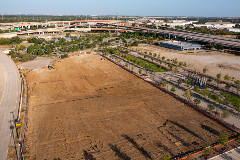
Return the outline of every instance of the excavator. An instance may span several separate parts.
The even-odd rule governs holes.
[[[55,69],[56,68],[52,65],[48,65],[48,69],[51,70],[51,69]]]

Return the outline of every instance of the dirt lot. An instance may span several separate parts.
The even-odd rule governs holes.
[[[156,55],[160,54],[161,57],[164,56],[168,59],[173,59],[177,58],[178,62],[185,62],[186,60],[187,65],[192,69],[198,71],[202,73],[204,68],[207,67],[208,70],[206,74],[207,74],[215,78],[217,74],[220,73],[222,74],[222,79],[227,73],[230,77],[234,77],[236,79],[240,80],[240,57],[226,53],[214,51],[215,52],[207,52],[207,54],[197,53],[185,53],[175,50],[165,48],[156,46],[148,46],[150,45],[144,46],[140,45],[137,47],[133,47],[135,50],[136,48],[144,53],[145,51],[149,53],[150,52],[158,54]],[[221,68],[218,66],[222,66]]]
[[[149,159],[161,159],[163,154],[167,154],[175,156],[182,152],[191,151],[212,143],[219,139],[219,133],[230,136],[236,134],[185,105],[140,79],[116,66],[108,61],[101,61],[99,55],[82,55],[66,59],[55,64],[56,69],[52,70],[46,70],[39,69],[31,72],[26,76],[29,84],[29,96],[28,127],[26,132],[25,155],[30,159],[46,159],[51,160],[55,158],[66,159],[104,159],[108,160],[123,159],[134,159],[138,160]]]

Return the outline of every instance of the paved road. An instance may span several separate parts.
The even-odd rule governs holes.
[[[18,104],[19,100],[20,86],[20,80],[18,72],[16,67],[12,60],[8,57],[2,52],[0,52],[0,62],[3,67],[5,76],[5,83],[2,100],[0,106],[0,159],[2,160],[7,159],[7,152],[10,142],[10,138],[12,134],[12,130],[10,128],[11,124],[15,117],[14,118],[14,113],[19,106]],[[0,74],[2,75],[3,73],[2,71]]]
[[[239,160],[240,158],[240,147],[234,149],[219,155],[208,160]]]

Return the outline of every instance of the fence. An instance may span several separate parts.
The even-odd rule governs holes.
[[[17,154],[18,153],[17,157],[19,158],[17,159],[24,159],[23,154],[23,149],[25,141],[25,135],[27,126],[28,114],[28,87],[26,83],[26,81],[23,77],[23,85],[25,88],[26,95],[26,99],[25,110],[24,121],[22,125],[22,129],[19,139],[19,146],[18,150]]]

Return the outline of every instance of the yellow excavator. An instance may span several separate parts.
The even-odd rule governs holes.
[[[48,69],[51,70],[51,69],[55,69],[56,68],[52,65],[48,65]]]

